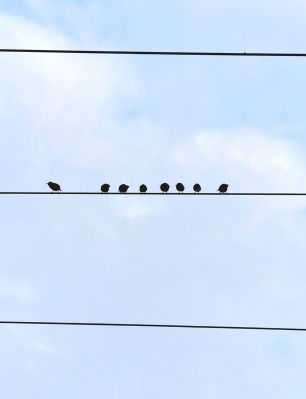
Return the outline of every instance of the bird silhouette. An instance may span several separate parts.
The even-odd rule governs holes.
[[[126,193],[128,191],[129,187],[129,186],[125,184],[121,184],[119,187],[119,192],[122,193]]]
[[[109,191],[110,185],[106,183],[102,185],[101,186],[101,192],[104,193],[108,193]]]
[[[224,183],[222,184],[221,184],[218,190],[220,193],[226,193],[229,185]]]
[[[147,191],[147,186],[145,184],[141,184],[143,185],[140,185],[139,189],[140,193],[146,193]]]
[[[195,185],[194,183],[193,189],[195,193],[200,193],[201,189],[201,188],[200,184],[196,183]]]
[[[183,193],[183,192],[185,189],[184,185],[181,183],[177,183],[176,186],[177,191],[181,193]]]
[[[170,187],[168,183],[162,183],[160,186],[161,191],[165,193],[167,193],[169,191]]]
[[[48,182],[47,185],[49,186],[52,191],[53,193],[53,191],[57,192],[62,191],[60,185],[54,182]]]

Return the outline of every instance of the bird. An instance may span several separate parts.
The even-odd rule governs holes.
[[[220,193],[226,193],[229,185],[224,183],[222,184],[221,184],[218,190]]]
[[[183,193],[183,192],[185,189],[184,185],[181,183],[177,183],[176,186],[177,191],[181,193]]]
[[[47,185],[51,188],[52,192],[55,191],[57,192],[62,191],[60,185],[54,182],[48,182]]]
[[[195,193],[200,193],[201,189],[201,188],[200,184],[196,183],[195,185],[194,183],[193,189]]]
[[[102,184],[101,187],[101,192],[104,193],[108,193],[109,191],[110,185],[106,183],[104,184]]]
[[[167,193],[169,191],[170,187],[168,183],[162,183],[160,186],[161,191],[165,193]]]
[[[140,193],[146,193],[147,191],[147,186],[145,184],[141,184],[143,185],[140,185],[139,189]]]
[[[129,186],[125,184],[121,184],[119,187],[119,192],[122,193],[126,193],[128,191],[129,187]]]

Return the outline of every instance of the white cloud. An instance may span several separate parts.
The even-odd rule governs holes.
[[[306,165],[303,155],[303,150],[292,140],[282,137],[282,132],[278,131],[271,132],[248,127],[243,128],[221,129],[205,129],[194,135],[192,139],[185,140],[178,145],[174,153],[174,160],[181,169],[185,169],[194,175],[200,175],[208,185],[207,191],[215,191],[219,183],[226,182],[230,184],[230,191],[235,192],[306,192],[305,176],[306,172]],[[257,216],[262,212],[264,217],[268,216],[282,218],[288,222],[287,216],[305,209],[305,200],[301,198],[273,198],[269,197],[261,198],[256,197],[249,201],[258,209]]]
[[[235,190],[261,188],[265,190],[294,190],[298,191],[303,183],[306,164],[303,159],[302,152],[292,140],[280,136],[282,132],[271,132],[248,127],[243,128],[221,129],[205,129],[196,134],[193,138],[180,144],[176,150],[175,157],[177,163],[186,167],[221,175],[235,180],[236,185]]]
[[[85,168],[105,164],[125,150],[120,144],[139,124],[136,117],[134,125],[128,116],[129,112],[135,108],[142,94],[142,84],[139,76],[130,60],[121,58],[69,55],[3,54],[2,58],[0,83],[2,87],[0,101],[2,106],[0,112],[4,122],[9,121],[12,116],[18,114],[28,143],[32,141],[35,154],[36,163],[44,164],[48,158],[60,159]],[[62,32],[44,27],[19,17],[0,14],[0,41],[2,47],[40,48],[73,48],[76,44]],[[127,132],[124,126],[126,117],[129,121]]]
[[[35,328],[29,326],[25,326],[17,328],[13,325],[7,325],[5,328],[8,334],[14,343],[14,347],[17,347],[19,352],[23,352],[26,356],[26,361],[23,366],[27,370],[37,370],[37,359],[39,360],[38,364],[43,361],[49,361],[61,359],[62,361],[68,358],[68,354],[56,341],[54,337],[50,336],[46,328],[40,329]]]
[[[156,207],[154,207],[151,205],[145,204],[143,201],[139,200],[123,198],[122,200],[121,198],[117,201],[116,206],[116,208],[120,215],[122,215],[124,218],[132,220],[144,217],[155,211],[156,211]]]
[[[3,302],[3,301],[8,302],[6,301],[12,302],[16,304],[21,305],[32,303],[36,300],[36,294],[32,286],[29,282],[4,279],[2,278],[0,282],[0,301]]]

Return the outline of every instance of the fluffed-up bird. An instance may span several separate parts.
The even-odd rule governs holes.
[[[197,183],[195,185],[194,183],[193,189],[195,193],[200,193],[201,191],[201,185]]]
[[[101,192],[104,193],[108,193],[109,191],[110,185],[106,183],[104,184],[102,184],[101,187]]]
[[[168,183],[162,183],[160,186],[161,191],[165,193],[167,193],[169,191],[170,187]]]
[[[129,186],[125,184],[121,184],[119,187],[119,192],[122,193],[126,193],[128,191],[129,187]]]
[[[147,186],[145,184],[141,184],[143,185],[140,185],[139,189],[140,193],[146,193],[147,191]]]
[[[224,183],[222,184],[221,184],[218,190],[220,193],[226,193],[228,189],[228,187],[229,185]]]
[[[181,193],[183,193],[183,192],[185,189],[184,185],[181,183],[177,183],[176,186],[177,191]]]
[[[53,193],[53,191],[56,192],[62,191],[60,185],[54,182],[48,182],[47,185],[49,186],[52,191]]]

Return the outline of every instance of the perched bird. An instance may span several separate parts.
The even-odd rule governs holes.
[[[62,191],[60,185],[54,182],[48,182],[47,185],[51,188],[52,192],[54,191],[59,192],[57,191]]]
[[[229,185],[224,183],[222,184],[221,184],[218,190],[220,193],[226,193]]]
[[[119,192],[122,193],[126,193],[128,191],[129,187],[129,186],[125,184],[121,184],[119,187]]]
[[[196,183],[195,185],[194,183],[193,189],[195,193],[200,193],[201,189],[201,188],[200,184]]]
[[[167,193],[169,191],[170,187],[168,183],[162,183],[160,186],[161,191],[165,193]]]
[[[140,185],[139,189],[140,193],[146,193],[147,191],[147,186],[145,184],[141,184],[143,185]]]
[[[104,193],[108,193],[109,191],[110,185],[106,183],[102,185],[101,186],[101,192]]]
[[[184,185],[181,183],[177,183],[176,186],[177,191],[181,193],[183,193],[183,192],[185,189]]]

